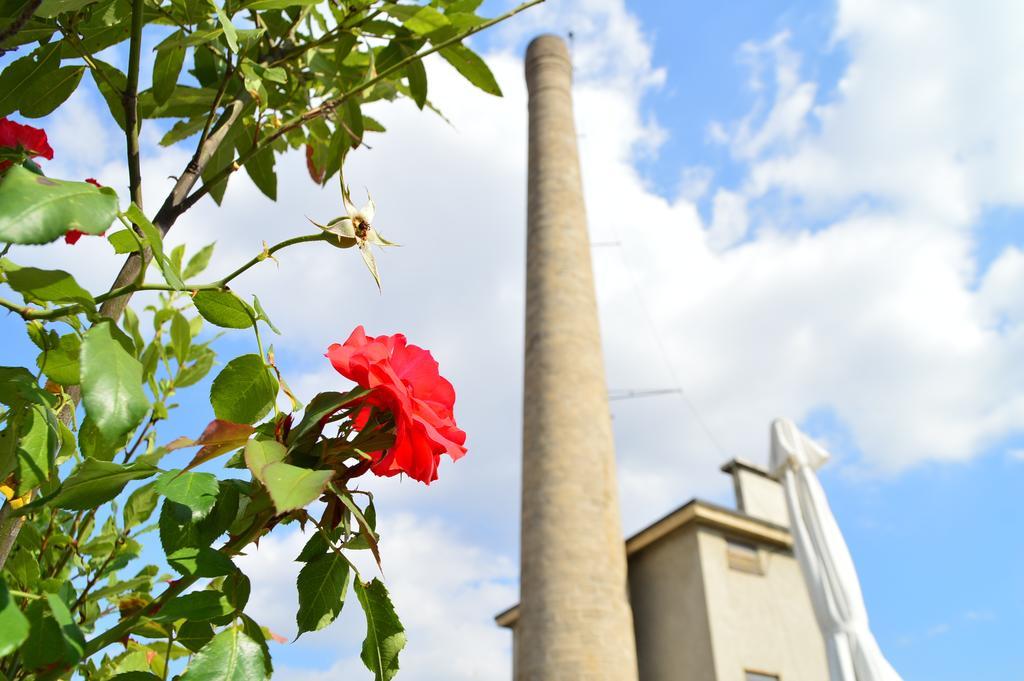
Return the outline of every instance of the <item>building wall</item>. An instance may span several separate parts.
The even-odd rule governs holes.
[[[679,529],[629,556],[629,587],[635,627],[640,681],[715,681],[711,644],[696,527],[692,525]]]
[[[823,681],[829,677],[823,641],[797,561],[789,551],[762,544],[756,545],[762,575],[730,567],[727,536],[717,531],[701,527],[697,532],[704,595],[709,615],[708,623],[717,681],[745,681],[745,670],[778,675],[781,681]],[[750,546],[749,540],[737,539]]]
[[[737,506],[740,511],[753,517],[761,519],[783,527],[789,527],[789,514],[783,489],[778,482],[768,477],[765,473],[737,467],[734,473],[734,477],[737,500]]]

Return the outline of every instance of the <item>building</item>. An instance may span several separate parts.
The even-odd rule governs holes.
[[[824,644],[799,567],[793,553],[786,506],[781,486],[762,469],[742,460],[731,461],[721,469],[733,477],[737,510],[694,499],[626,540],[628,581],[641,681],[826,681],[828,673]],[[520,641],[516,631],[519,609],[515,606],[497,616],[497,623],[512,630],[515,647]]]
[[[622,543],[619,521],[615,461],[571,96],[572,70],[568,49],[559,37],[547,35],[534,40],[526,52],[525,67],[529,98],[529,141],[523,431],[520,603],[496,618],[514,633],[514,678],[519,681],[824,681],[828,678],[824,645],[792,546],[782,487],[756,466],[733,460],[724,469],[735,481],[738,511],[695,500]]]

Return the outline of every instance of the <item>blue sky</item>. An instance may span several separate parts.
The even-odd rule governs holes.
[[[594,250],[610,389],[683,388],[714,440],[677,395],[614,403],[624,529],[635,530],[695,496],[730,504],[730,487],[717,466],[734,455],[765,463],[770,418],[790,415],[834,454],[821,477],[859,569],[872,625],[887,656],[907,681],[1018,679],[1024,658],[1015,640],[1024,606],[1019,496],[1024,480],[1024,328],[1022,231],[1024,127],[1017,119],[1024,99],[1004,74],[1019,68],[1020,22],[1012,3],[985,3],[969,11],[955,2],[767,2],[702,3],[554,0],[475,43],[488,56],[507,96],[501,101],[465,89],[443,64],[430,64],[432,95],[454,125],[399,105],[379,112],[391,132],[354,156],[347,175],[356,187],[368,186],[378,203],[378,229],[404,247],[380,256],[384,293],[379,296],[357,260],[308,248],[238,280],[239,288],[257,293],[285,336],[275,341],[287,378],[304,395],[345,385],[322,361],[323,349],[363,322],[372,334],[401,330],[434,353],[460,393],[456,412],[469,435],[470,453],[429,488],[379,479],[367,483],[379,496],[386,573],[411,631],[401,678],[508,679],[510,640],[490,618],[516,599],[525,133],[521,54],[529,37],[542,31],[575,34],[577,116],[592,238],[622,245]],[[234,179],[222,210],[201,203],[168,238],[199,245],[216,238],[225,271],[268,241],[305,232],[304,219],[338,215],[338,196],[310,186],[298,156],[281,160],[281,201],[271,205],[243,178]],[[58,154],[47,172],[123,185],[119,143],[93,92],[84,91],[44,123]],[[360,675],[353,651],[360,624],[349,610],[333,628],[276,650],[281,678],[307,681]],[[246,567],[266,585],[252,597],[258,616],[286,634],[293,614],[291,563],[302,536],[283,534],[265,542]],[[81,280],[102,288],[116,264],[98,240],[84,240],[74,249],[57,244],[24,257],[73,269]],[[157,124],[146,135],[147,205],[155,205],[189,151],[156,148]],[[165,435],[196,434],[210,416],[190,400]],[[31,361],[17,323],[0,319],[8,352]],[[251,351],[248,337],[232,336],[220,344],[224,355]]]

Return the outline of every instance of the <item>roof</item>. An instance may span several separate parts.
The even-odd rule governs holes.
[[[708,527],[724,531],[732,535],[746,538],[783,549],[791,549],[792,539],[788,528],[699,499],[694,499],[625,540],[626,552],[630,557],[679,529],[689,525]],[[495,617],[496,622],[502,627],[511,627],[518,620],[520,606],[516,604]],[[744,462],[735,461],[738,466],[755,468]]]
[[[739,470],[745,470],[766,478],[774,480],[771,474],[767,469],[744,459],[738,458],[734,458],[721,466],[720,470],[725,473],[733,475]]]

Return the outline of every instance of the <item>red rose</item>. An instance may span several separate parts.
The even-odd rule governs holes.
[[[0,119],[0,148],[7,148],[19,150],[25,153],[29,158],[40,157],[50,160],[53,158],[53,151],[48,143],[46,134],[44,130],[17,123],[4,117]],[[5,171],[13,162],[9,161],[0,161],[0,172]]]
[[[66,243],[72,245],[76,244],[78,241],[85,233],[75,229],[71,229],[67,231],[64,237]],[[97,187],[103,187],[95,178],[86,178],[85,182],[93,185]],[[104,236],[106,232],[102,232],[97,236]]]
[[[387,451],[371,453],[375,461],[371,469],[378,476],[391,476],[402,473],[427,484],[437,479],[437,469],[441,455],[446,453],[455,461],[465,454],[465,433],[456,426],[453,412],[455,392],[451,384],[439,375],[438,366],[429,351],[407,343],[404,335],[367,337],[363,327],[359,325],[344,344],[331,344],[326,355],[338,372],[371,392],[361,400],[363,407],[355,417],[355,428],[365,427],[373,407],[391,412],[395,421],[395,442]]]

